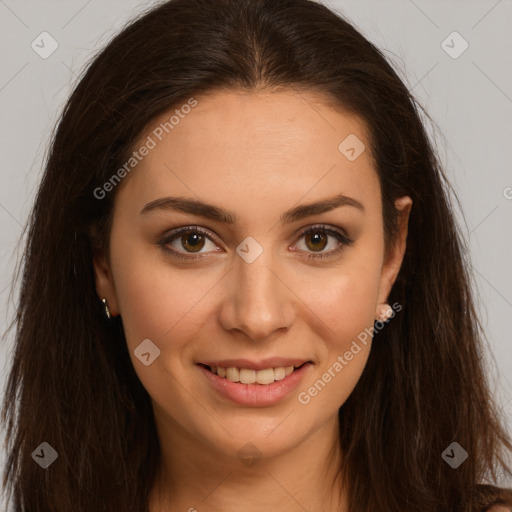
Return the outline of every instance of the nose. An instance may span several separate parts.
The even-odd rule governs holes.
[[[295,313],[295,302],[298,300],[293,292],[293,283],[289,271],[285,276],[282,268],[273,257],[271,250],[264,250],[258,258],[250,263],[236,255],[233,270],[229,274],[229,290],[224,297],[220,310],[220,321],[225,330],[243,332],[247,338],[256,341],[262,341],[271,337],[276,331],[289,329],[292,324]]]

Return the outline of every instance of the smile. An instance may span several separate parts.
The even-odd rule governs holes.
[[[219,366],[204,366],[207,368],[213,373],[234,383],[239,382],[245,384],[253,384],[268,385],[281,380],[290,375],[297,369],[304,365],[301,365],[296,367],[292,366],[269,368],[258,370],[244,368],[230,367],[226,368]]]
[[[212,364],[198,363],[197,367],[206,380],[207,385],[217,394],[231,402],[242,406],[257,407],[271,406],[278,403],[293,393],[298,388],[308,371],[313,365],[311,361],[304,362],[304,361],[295,361],[291,364],[280,366],[275,366],[270,362],[258,364],[252,364],[253,368],[246,368],[250,363],[239,361],[240,366],[235,366],[235,361],[225,362],[225,366],[221,366]]]

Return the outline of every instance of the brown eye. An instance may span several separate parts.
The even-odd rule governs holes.
[[[183,248],[190,252],[195,252],[199,251],[203,248],[205,243],[205,239],[204,235],[198,233],[193,231],[189,231],[181,236],[180,238]]]
[[[301,252],[309,253],[305,256],[309,259],[319,259],[332,257],[336,257],[346,246],[350,246],[354,241],[341,231],[330,229],[322,225],[314,226],[303,231],[299,237],[299,242],[305,246],[305,249],[301,247]],[[338,244],[330,243],[330,239],[337,240]],[[324,250],[330,245],[330,250]]]
[[[208,231],[202,228],[193,226],[186,226],[174,230],[157,243],[174,256],[191,259],[197,259],[206,255],[207,251],[203,251],[204,248],[208,249],[207,243],[211,244],[213,250],[208,252],[218,252],[219,248],[213,241],[217,238]]]
[[[314,231],[307,234],[304,238],[309,249],[316,251],[322,251],[327,246],[328,240],[328,236],[320,231]]]

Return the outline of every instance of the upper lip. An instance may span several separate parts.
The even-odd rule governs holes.
[[[270,368],[285,367],[293,366],[297,367],[307,362],[311,362],[310,360],[302,358],[288,358],[274,357],[257,361],[253,361],[246,359],[230,359],[206,361],[201,361],[200,364],[212,367],[212,366],[219,367],[228,368],[232,367],[237,368],[242,368],[256,370],[261,370]]]

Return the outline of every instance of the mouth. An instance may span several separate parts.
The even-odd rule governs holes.
[[[257,369],[233,366],[217,366],[200,363],[198,364],[212,373],[233,383],[252,384],[257,384],[265,386],[272,384],[277,381],[281,381],[312,361],[306,361],[296,365],[280,366]]]
[[[276,405],[288,398],[295,392],[315,363],[311,361],[275,358],[255,363],[245,359],[230,360],[223,360],[195,363],[204,378],[204,382],[218,395],[239,406],[252,407],[264,407]]]

